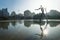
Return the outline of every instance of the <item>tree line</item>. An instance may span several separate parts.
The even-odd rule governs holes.
[[[0,19],[10,19],[8,20],[12,19],[10,20],[14,19],[13,20],[26,19],[42,19],[40,18],[44,19],[48,18],[49,19],[60,19],[60,12],[56,10],[50,10],[50,12],[43,14],[46,16],[42,16],[41,17],[42,13],[38,13],[38,14],[34,12],[32,12],[29,10],[25,10],[24,13],[15,14],[17,13],[14,11],[11,12],[11,15],[8,11],[7,8],[5,9],[0,10]]]

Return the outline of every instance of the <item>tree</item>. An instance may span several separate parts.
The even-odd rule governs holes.
[[[16,16],[16,15],[15,11],[12,11],[11,16]]]
[[[60,17],[60,12],[59,12],[55,10],[52,10],[47,14],[48,18],[53,19],[59,19]]]
[[[24,13],[24,17],[29,19],[30,17],[31,19],[31,12],[29,10],[25,10]]]
[[[16,19],[16,15],[15,11],[12,11],[11,15],[11,19]]]

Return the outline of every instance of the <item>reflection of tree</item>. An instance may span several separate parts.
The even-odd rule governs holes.
[[[60,22],[58,21],[49,21],[48,24],[50,24],[51,27],[55,27],[60,24]]]
[[[45,21],[40,21],[42,22],[38,21],[33,21],[33,25],[34,24],[44,25],[45,23]]]
[[[21,24],[22,24],[22,20],[17,21]]]
[[[0,22],[0,28],[7,29],[8,29],[9,23],[10,22]]]
[[[30,27],[32,23],[32,21],[24,21],[24,25],[27,27]]]
[[[40,24],[40,21],[36,21],[32,20],[34,21],[24,21],[24,25],[28,27],[32,26],[31,25],[31,24],[35,24],[44,25],[45,23],[45,21],[42,21]]]
[[[16,25],[16,21],[12,21],[11,23],[14,27]]]

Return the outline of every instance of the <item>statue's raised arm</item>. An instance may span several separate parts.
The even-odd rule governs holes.
[[[39,9],[34,9],[36,10],[40,10],[42,8],[37,8]]]
[[[40,8],[34,10],[41,10],[42,13],[44,13],[44,6],[43,8],[41,4],[40,7]]]

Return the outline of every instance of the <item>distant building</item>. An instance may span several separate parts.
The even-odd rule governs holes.
[[[8,17],[9,15],[7,8],[3,9],[2,10],[2,14],[4,17]]]
[[[9,14],[7,8],[2,8],[0,11],[0,19],[8,19],[9,18]]]
[[[4,16],[3,15],[2,10],[0,10],[0,17]]]

